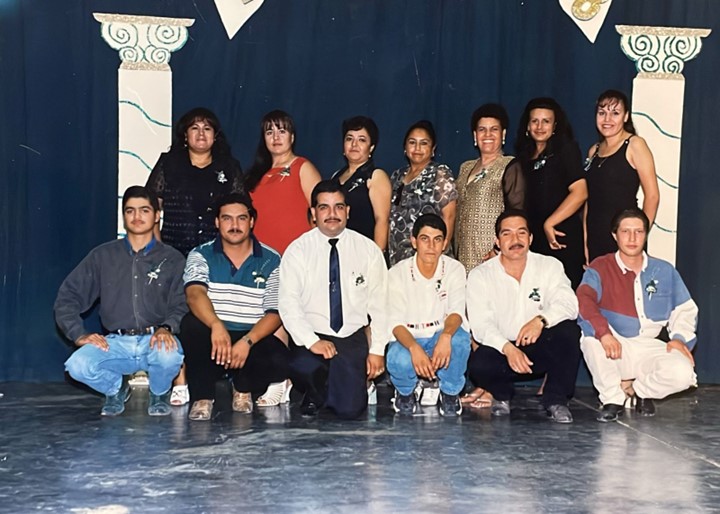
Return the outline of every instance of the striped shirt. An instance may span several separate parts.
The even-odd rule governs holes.
[[[698,309],[676,269],[668,262],[644,255],[642,270],[639,275],[625,266],[617,252],[599,257],[592,262],[585,272],[581,283],[577,290],[580,312],[578,322],[584,335],[599,339],[612,331],[625,338],[644,337],[656,338],[663,327],[667,326],[670,338],[680,340],[692,349],[696,342],[696,329]]]
[[[183,279],[186,288],[191,285],[198,284],[208,288],[208,296],[219,319],[223,321],[228,331],[248,331],[267,313],[278,313],[279,272],[280,256],[275,250],[261,243],[253,236],[253,252],[237,269],[223,251],[221,238],[219,238],[199,246],[192,250],[188,256]]]

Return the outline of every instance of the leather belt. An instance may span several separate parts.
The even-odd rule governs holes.
[[[152,334],[156,331],[158,327],[153,326],[149,327],[143,328],[119,329],[114,332],[120,335],[124,335],[135,336]]]

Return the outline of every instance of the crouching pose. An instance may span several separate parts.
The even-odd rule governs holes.
[[[471,356],[468,366],[472,381],[492,394],[494,399],[490,410],[494,416],[508,415],[514,390],[513,382],[547,375],[541,402],[554,422],[569,423],[574,420],[567,405],[573,394],[580,356],[579,331],[575,321],[578,310],[577,300],[559,259],[529,252],[532,237],[523,211],[507,210],[498,217],[495,227],[496,241],[500,254],[472,270],[469,275],[467,286],[467,307],[469,321],[474,337],[481,344]]]
[[[330,181],[322,181],[315,186],[311,195],[312,215],[317,226],[291,243],[284,254],[280,267],[280,289],[279,310],[284,325],[294,341],[290,367],[290,376],[295,386],[305,394],[301,409],[303,416],[313,417],[325,406],[333,410],[339,417],[352,419],[360,416],[368,407],[367,380],[374,378],[384,371],[384,352],[388,337],[386,307],[387,271],[382,253],[373,241],[346,227],[350,209],[340,184]],[[368,323],[370,317],[371,341],[369,349],[364,328]]]
[[[192,403],[188,418],[195,421],[206,421],[211,418],[215,396],[215,382],[228,372],[233,383],[232,411],[247,414],[253,411],[252,394],[266,393],[256,402],[261,406],[274,406],[289,399],[288,367],[288,350],[284,343],[272,334],[280,327],[280,318],[277,310],[280,255],[256,239],[252,234],[256,213],[249,196],[235,193],[220,198],[216,205],[216,224],[219,235],[215,240],[196,247],[188,256],[184,279],[190,312],[182,319],[181,336],[185,343],[188,381]]]
[[[181,253],[153,238],[153,229],[160,216],[158,199],[142,186],[131,186],[123,195],[122,208],[126,237],[106,243],[92,250],[62,283],[54,307],[56,321],[63,333],[80,347],[65,363],[66,370],[75,379],[104,394],[106,398],[101,415],[114,416],[121,414],[130,395],[130,386],[122,377],[143,370],[148,372],[150,396],[148,415],[170,415],[169,395],[173,378],[177,375],[183,360],[182,350],[173,333],[178,331],[181,318],[187,310],[182,285],[182,272],[185,261]],[[81,316],[100,300],[100,317],[107,334],[86,333]]]
[[[465,269],[461,263],[442,254],[448,243],[446,226],[442,218],[434,214],[425,214],[415,220],[410,241],[417,254],[398,263],[389,270],[388,296],[390,323],[396,340],[390,343],[387,358],[387,368],[396,391],[393,408],[402,414],[413,414],[416,409],[415,390],[419,376],[428,379],[439,379],[440,396],[439,411],[442,416],[457,416],[463,411],[458,396],[465,383],[465,371],[470,349],[470,339],[465,318]]]
[[[660,399],[696,384],[694,361],[691,351],[696,342],[695,332],[698,310],[676,269],[667,262],[649,256],[643,251],[649,227],[649,220],[640,209],[634,208],[619,212],[612,221],[612,231],[619,251],[596,258],[586,271],[577,292],[580,309],[579,321],[583,334],[581,348],[603,406],[597,419],[602,422],[615,421],[622,413],[626,399],[631,398],[639,415],[650,416],[656,414],[653,399]],[[667,327],[670,339],[667,343],[658,339],[662,327]],[[631,385],[623,389],[621,381],[632,382]]]

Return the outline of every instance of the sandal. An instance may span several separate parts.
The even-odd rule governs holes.
[[[243,393],[233,390],[233,394],[232,407],[233,411],[247,414],[252,413],[253,407],[252,398],[251,393],[247,392]]]
[[[188,417],[190,420],[197,421],[207,421],[211,419],[213,407],[214,400],[204,399],[206,400],[198,400],[194,402],[190,410]]]
[[[478,387],[474,389],[470,392],[462,396],[460,399],[462,405],[468,405],[472,403],[487,393],[484,389]]]
[[[170,400],[170,404],[174,406],[182,406],[188,404],[190,399],[188,385],[177,385],[173,386],[171,395]]]
[[[491,407],[493,402],[493,397],[490,393],[486,391],[486,392],[467,405],[468,408],[473,409],[486,409]]]
[[[483,409],[492,407],[493,396],[487,391],[481,388],[477,388],[461,398],[461,404],[473,409]]]
[[[281,382],[273,383],[269,385],[265,393],[259,397],[256,403],[258,406],[263,407],[276,406],[280,404],[288,403],[290,399],[290,393],[293,386],[291,381],[288,379]]]

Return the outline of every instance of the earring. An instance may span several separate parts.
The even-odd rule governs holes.
[[[372,158],[372,153],[370,153],[369,156],[369,158]]]
[[[529,137],[529,132],[527,129],[525,133],[526,137]]]
[[[502,145],[505,145],[505,138],[503,137],[502,141]]]
[[[477,140],[474,140],[474,146],[477,147]]]

